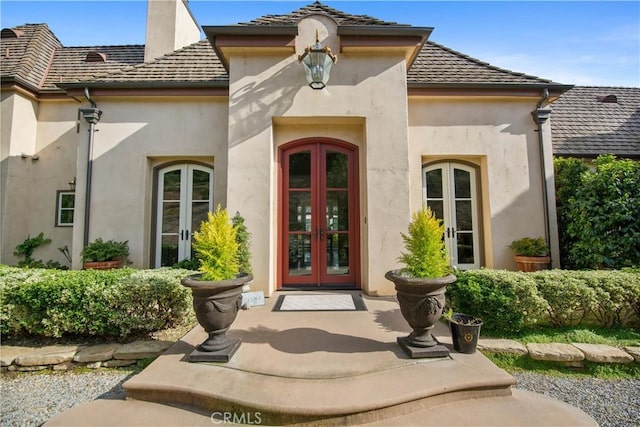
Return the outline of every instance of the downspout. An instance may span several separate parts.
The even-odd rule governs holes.
[[[536,124],[537,124],[537,128],[541,166],[542,191],[543,195],[544,211],[545,240],[549,246],[550,244],[550,237],[549,204],[546,173],[545,151],[544,146],[543,124],[549,119],[551,110],[542,108],[543,103],[549,99],[549,89],[545,88],[542,93],[541,97],[536,105],[536,109],[531,113]]]
[[[91,105],[91,108],[79,109],[80,113],[89,125],[89,130],[87,163],[85,197],[84,228],[84,235],[83,246],[86,247],[89,242],[90,208],[92,174],[93,154],[94,135],[96,131],[95,126],[99,121],[102,113],[102,111],[98,109],[96,103],[90,96],[88,87],[85,87],[84,92],[85,97]]]

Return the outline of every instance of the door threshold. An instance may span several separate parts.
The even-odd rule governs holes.
[[[362,289],[353,284],[330,284],[328,285],[317,286],[309,285],[284,285],[277,291],[325,291],[323,290],[332,291],[358,291]]]

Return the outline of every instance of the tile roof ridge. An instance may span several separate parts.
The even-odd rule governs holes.
[[[135,47],[140,48],[145,47],[145,44],[119,44],[115,45],[88,45],[68,46],[64,46],[61,48],[66,49],[88,49],[111,48]]]
[[[627,89],[640,90],[640,86],[623,86],[615,85],[617,86],[597,85],[575,85],[574,88],[579,89],[579,88],[588,89]]]
[[[519,72],[504,68],[493,65],[487,62],[463,53],[433,41],[427,39],[425,45],[433,45],[464,59],[471,61],[479,65],[498,71],[521,77],[536,79],[542,82],[549,83],[554,83],[553,81],[548,79],[542,78],[538,76],[531,75],[521,72]]]
[[[396,22],[389,21],[385,21],[381,19],[364,14],[353,14],[340,10],[334,8],[319,1],[314,2],[301,7],[288,13],[280,14],[269,14],[260,16],[248,21],[238,23],[239,26],[255,26],[270,25],[267,21],[271,20],[292,21],[296,23],[309,16],[316,15],[322,15],[331,19],[339,25],[341,24],[336,20],[355,21],[359,21],[362,23],[356,24],[354,23],[346,25],[361,25],[365,26],[372,25],[395,26],[412,26],[408,24],[400,24]]]
[[[53,38],[54,44],[59,45],[53,47],[49,56],[45,70],[39,79],[36,88],[41,89],[46,79],[49,72],[56,50],[64,45],[59,40],[45,22],[41,24],[26,24],[35,27],[32,33],[28,38],[25,45],[25,52],[22,56],[16,68],[15,75],[27,81],[23,76],[27,76],[34,70],[32,62],[37,61],[37,57],[42,55],[43,45],[44,43],[46,48],[46,38],[49,36]]]

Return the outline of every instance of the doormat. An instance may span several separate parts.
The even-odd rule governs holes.
[[[315,294],[313,295],[280,295],[277,300],[272,311],[291,311],[295,312],[300,311],[368,311],[361,294],[323,294],[319,295]]]

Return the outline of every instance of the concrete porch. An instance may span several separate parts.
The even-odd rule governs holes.
[[[203,425],[229,423],[276,425],[291,424],[336,425],[596,425],[588,415],[564,403],[536,394],[511,389],[514,379],[479,353],[468,355],[453,352],[448,328],[442,323],[436,327],[435,336],[452,350],[450,358],[410,360],[396,343],[396,338],[410,332],[393,298],[377,298],[364,296],[369,311],[271,312],[276,298],[269,298],[264,306],[240,312],[230,335],[241,338],[244,342],[230,363],[187,363],[187,355],[207,336],[199,326],[190,332],[142,372],[124,384],[128,400],[115,401],[99,400],[72,409],[49,421],[46,425]]]

